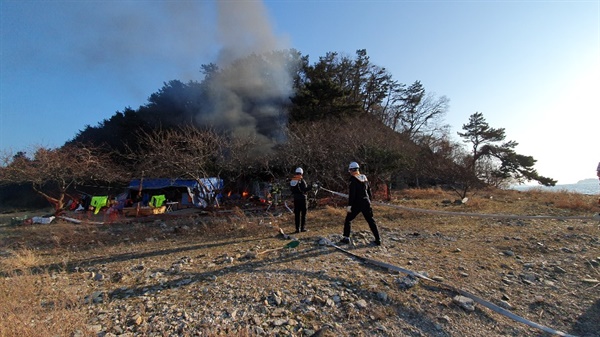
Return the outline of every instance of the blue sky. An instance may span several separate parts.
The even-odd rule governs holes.
[[[295,48],[314,61],[332,51],[352,56],[357,49],[366,49],[373,63],[386,68],[398,82],[410,84],[419,79],[429,92],[450,98],[450,108],[444,121],[452,127],[454,137],[474,112],[481,112],[492,127],[506,129],[507,139],[519,142],[516,152],[537,158],[536,168],[541,175],[553,178],[564,184],[595,176],[595,169],[600,159],[599,135],[600,107],[600,1],[315,1],[108,1],[18,1],[2,0],[0,4],[1,21],[0,116],[0,151],[28,150],[37,145],[55,147],[72,138],[87,125],[94,125],[127,107],[138,108],[168,80],[201,80],[200,65],[218,61],[223,48],[235,49],[239,54],[261,48]]]

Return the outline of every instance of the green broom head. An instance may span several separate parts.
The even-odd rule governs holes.
[[[299,245],[299,241],[295,240],[293,240],[286,244],[283,248],[294,248],[298,246]]]

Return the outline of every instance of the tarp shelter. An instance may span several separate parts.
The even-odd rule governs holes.
[[[199,207],[206,207],[211,200],[218,199],[224,184],[222,179],[214,177],[209,178],[202,178],[200,181],[188,179],[172,179],[166,178],[144,179],[134,179],[129,184],[128,189],[132,190],[132,194],[140,190],[140,181],[142,181],[141,191],[148,193],[152,192],[148,190],[185,189],[181,196],[180,201],[182,205],[193,205]],[[152,194],[162,194],[157,192]]]

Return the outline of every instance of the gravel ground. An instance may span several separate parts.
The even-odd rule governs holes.
[[[516,321],[458,296],[448,285],[467,291],[538,324],[581,337],[600,336],[600,231],[597,220],[532,220],[455,217],[419,214],[376,207],[375,211],[384,243],[382,247],[370,246],[372,238],[364,219],[356,219],[353,230],[353,245],[343,246],[356,255],[421,273],[438,282],[429,282],[365,262],[327,245],[325,239],[337,242],[340,238],[343,209],[326,207],[309,212],[309,232],[295,234],[300,243],[295,249],[283,248],[291,240],[278,232],[279,226],[288,232],[293,228],[291,214],[267,215],[238,213],[218,216],[159,217],[138,221],[87,228],[94,238],[83,247],[62,240],[59,248],[48,242],[42,268],[53,270],[52,277],[76,286],[88,313],[87,331],[74,331],[73,336],[484,336],[546,336],[550,334]],[[515,200],[503,205],[506,214],[541,214],[582,215],[533,202]],[[489,213],[488,204],[480,202],[477,209],[459,210]],[[455,207],[434,201],[426,201],[430,208]],[[19,244],[14,237],[3,241],[8,246]],[[83,225],[63,224],[79,232]]]

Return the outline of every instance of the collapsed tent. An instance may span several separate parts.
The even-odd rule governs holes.
[[[201,178],[200,180],[182,179],[159,178],[151,179],[135,179],[130,182],[128,188],[132,194],[137,193],[133,191],[141,192],[147,196],[159,194],[161,191],[170,191],[170,200],[179,202],[184,206],[206,207],[219,199],[224,183],[222,179],[214,177],[209,178]],[[179,192],[178,196],[173,194]]]

